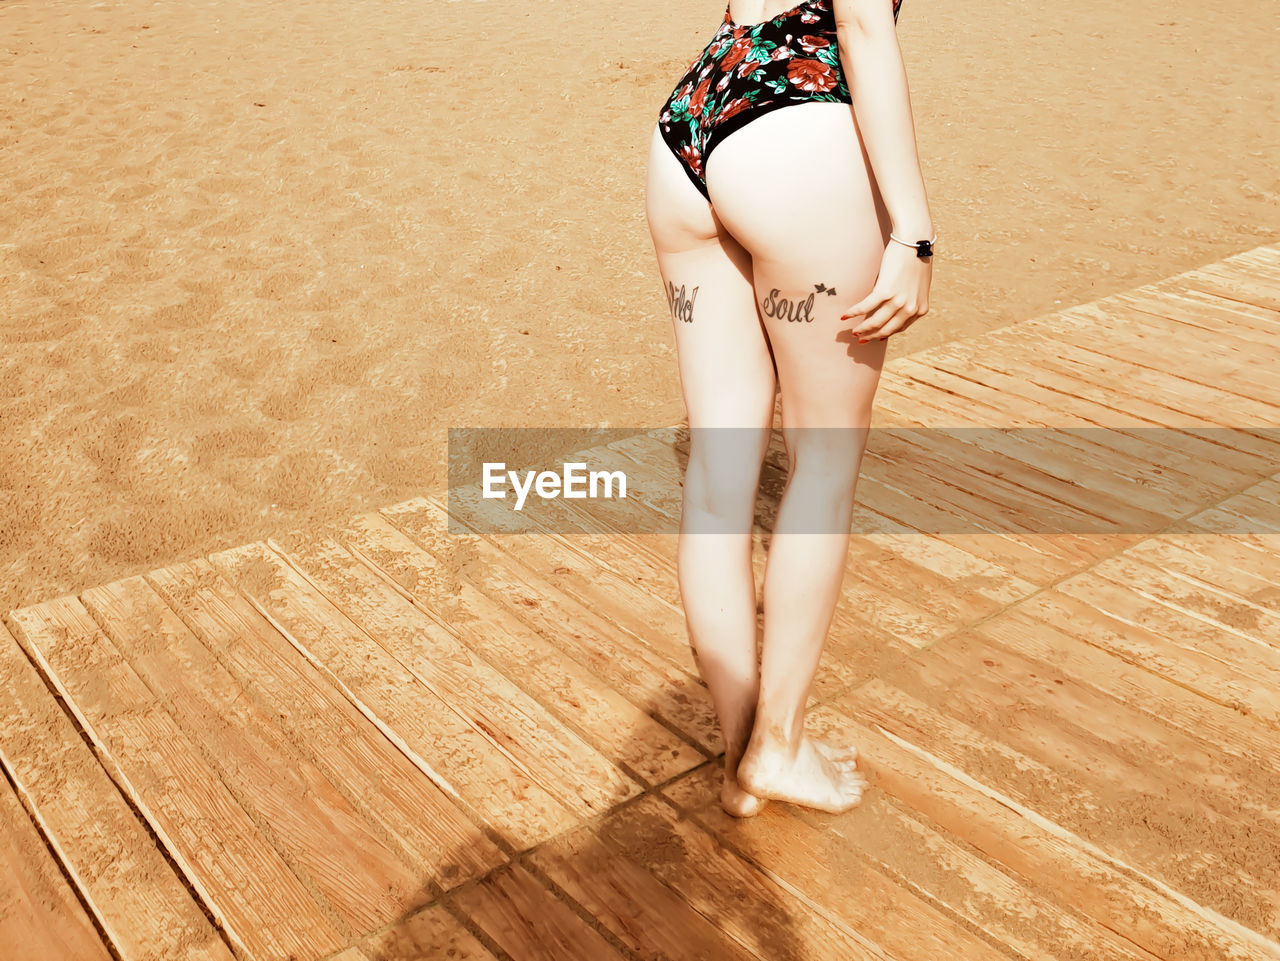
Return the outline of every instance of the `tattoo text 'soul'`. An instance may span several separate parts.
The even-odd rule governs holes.
[[[815,290],[802,300],[798,298],[794,300],[779,297],[780,289],[774,287],[761,303],[762,312],[768,317],[785,318],[789,323],[811,323],[814,319],[812,315],[813,304],[818,293],[825,293],[830,296],[836,296],[836,290],[823,284],[814,284]]]

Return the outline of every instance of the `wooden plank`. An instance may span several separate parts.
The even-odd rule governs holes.
[[[8,695],[0,716],[0,762],[39,823],[41,832],[123,961],[151,961],[179,957],[200,961],[231,961],[231,952],[110,779],[65,712],[61,710],[34,667],[5,628],[0,625],[0,687]],[[34,950],[25,956],[34,958],[47,956]]]
[[[1212,411],[1212,419],[1221,426],[1276,426],[1278,413],[1275,406],[1216,386],[1205,385],[1187,375],[1187,361],[1194,358],[1183,356],[1150,358],[1127,350],[1121,337],[1103,336],[1089,338],[1082,344],[1073,332],[1060,330],[1034,321],[1026,321],[1006,336],[1023,344],[1038,341],[1043,350],[1043,337],[1053,338],[1059,345],[1059,352],[1082,360],[1097,369],[1096,379],[1114,379],[1128,390],[1140,388],[1162,403],[1176,410],[1187,410],[1194,405]]]
[[[930,961],[959,956],[967,961],[995,961],[1004,955],[957,921],[891,879],[861,855],[853,845],[842,845],[831,828],[835,819],[828,815],[815,825],[787,804],[771,804],[753,818],[726,823],[715,803],[689,811],[705,829],[715,830],[725,851],[717,852],[702,840],[690,851],[679,851],[694,845],[694,834],[687,830],[663,842],[662,822],[640,826],[653,838],[659,852],[669,850],[680,859],[673,865],[645,851],[643,841],[628,836],[637,833],[636,826],[614,832],[614,843],[653,861],[663,877],[691,894],[694,906],[713,907],[712,897],[739,901],[728,918],[733,929],[752,925],[751,913],[760,896],[729,897],[743,885],[742,861],[755,867],[793,898],[847,939],[864,947],[861,956],[885,954],[900,961]],[[793,958],[814,957],[783,941]],[[850,956],[834,952],[815,956],[835,958]],[[731,885],[727,890],[711,894],[720,883]],[[798,913],[797,908],[780,908],[778,914]],[[854,817],[857,808],[839,817],[842,821]],[[761,957],[774,957],[771,943]],[[713,916],[720,916],[722,906],[715,904]],[[781,897],[775,893],[769,900],[776,903]],[[688,801],[678,790],[675,797]]]
[[[270,542],[307,578],[370,637],[444,699],[455,712],[488,738],[520,770],[570,811],[588,818],[640,790],[637,784],[484,659],[461,642],[436,619],[413,604],[403,594],[324,533],[293,532]]]
[[[1018,605],[972,629],[972,633],[1003,649],[1044,663],[1046,676],[1053,673],[1063,682],[1057,693],[1063,701],[1076,702],[1075,691],[1077,686],[1104,693],[1147,715],[1177,727],[1181,731],[1213,745],[1215,749],[1247,760],[1266,755],[1274,749],[1276,731],[1245,708],[1228,706],[1169,680],[1149,667],[1148,662],[1132,663],[1086,640],[1097,628],[1067,619],[1056,623],[1031,616],[1026,605]]]
[[[1111,535],[1070,533],[1088,529],[1089,520],[1080,512],[1049,497],[983,473],[964,463],[964,453],[949,456],[945,445],[934,441],[935,432],[904,432],[904,440],[878,435],[878,446],[891,451],[901,469],[904,464],[918,465],[931,491],[937,490],[936,496],[968,505],[971,528],[1012,533],[1029,526],[1046,529],[1017,534],[1024,542],[1039,545],[1063,557],[1068,569],[1077,569],[1133,541],[1134,535],[1119,534]]]
[[[1271,349],[1280,330],[1280,313],[1255,308],[1192,290],[1143,289],[1138,291],[1117,295],[1113,298],[1116,304],[1133,311],[1162,319],[1174,330],[1173,336],[1196,335],[1203,338],[1230,337],[1233,343]]]
[[[964,484],[954,484],[949,474],[950,463],[926,450],[885,432],[873,434],[864,458],[864,470],[882,484],[930,505],[939,505],[942,510],[922,526],[917,519],[897,518],[928,533],[966,534],[971,533],[999,533],[1046,554],[1057,555],[1056,542],[1040,534],[1019,532],[1009,518],[1015,510],[1002,504],[1001,495],[1017,493],[1010,485],[996,485],[1004,490],[988,490],[982,479],[969,474],[963,476]],[[1071,558],[1071,563],[1087,562],[1088,556]],[[954,530],[948,528],[952,516],[956,519]]]
[[[613,850],[649,872],[753,954],[778,961],[807,961],[811,959],[859,959],[878,961],[886,956],[871,941],[879,940],[882,946],[892,939],[882,939],[817,905],[805,890],[793,887],[786,875],[802,874],[790,863],[780,875],[755,860],[755,853],[744,838],[735,838],[746,850],[745,855],[734,850],[735,832],[723,822],[716,822],[718,838],[656,797],[647,797],[610,815],[601,824],[596,835]],[[725,821],[734,820],[722,812],[709,765],[699,771],[698,783],[706,785],[706,802],[711,819],[718,810]],[[844,873],[855,871],[857,862],[844,862]],[[895,951],[893,957],[907,957]]]
[[[1237,671],[1272,690],[1280,683],[1280,654],[1255,635],[1203,617],[1188,616],[1190,610],[1165,603],[1155,582],[1132,584],[1123,572],[1117,573],[1121,580],[1103,576],[1096,570],[1070,577],[1057,586],[1059,591],[1077,598],[1118,620],[1141,626],[1165,636],[1176,647],[1188,652],[1197,652],[1233,672]],[[1154,579],[1159,573],[1154,568],[1148,568],[1141,573]],[[1114,572],[1116,568],[1102,568]]]
[[[1070,478],[1090,492],[1104,491],[1124,504],[1135,501],[1150,515],[1167,516],[1183,514],[1239,483],[1243,475],[1214,467],[1180,449],[1152,444],[1131,431],[1095,429],[1092,422],[1076,418],[1076,426],[1037,427],[1007,432],[974,431],[971,441],[978,446],[1019,452],[1032,465],[1051,467],[1056,476]],[[997,395],[1006,402],[1018,406],[1018,396],[1003,384],[997,389],[943,367],[919,365],[922,369],[955,382],[957,391],[967,392],[967,396]],[[1079,400],[1055,394],[1060,401]]]
[[[604,755],[640,775],[648,785],[663,782],[705,761],[705,756],[654,719],[581,664],[569,658],[499,604],[479,592],[469,581],[458,579],[446,596],[431,587],[448,579],[444,565],[374,513],[359,516],[335,536],[394,583],[398,583],[415,605],[435,613],[445,626],[555,714],[560,722],[576,731]]]
[[[1280,531],[1280,507],[1274,495],[1261,495],[1256,487],[1247,492],[1239,495],[1222,505],[1247,520],[1256,523],[1260,531],[1272,533]]]
[[[958,465],[977,482],[983,474],[1030,493],[1062,519],[1061,532],[1103,533],[1114,528],[1122,531],[1145,530],[1161,527],[1175,514],[1173,504],[1156,502],[1152,491],[1124,481],[1124,464],[1109,458],[1098,465],[1082,460],[1056,442],[1057,432],[1030,430],[1006,433],[1000,431],[978,430],[961,434],[948,431],[903,432],[903,439],[937,453]],[[1176,514],[1187,513],[1193,505],[1185,504]]]
[[[482,535],[487,555],[504,562],[518,578],[565,614],[570,624],[576,622],[615,649],[614,657],[656,665],[672,676],[696,677],[697,667],[691,650],[685,639],[685,623],[681,607],[597,563],[591,555],[571,549],[544,531],[540,533]],[[632,509],[642,529],[664,529],[667,521],[638,502]],[[424,502],[430,513],[420,518],[444,527],[444,505],[428,497]],[[608,450],[603,448],[591,457],[594,469],[610,467]],[[433,548],[441,541],[431,540]]]
[[[319,767],[379,836],[425,882],[448,888],[480,875],[506,860],[502,852],[440,789],[381,733],[361,712],[242,595],[206,561],[200,560],[151,572],[149,582],[264,712],[275,717],[297,752]]]
[[[468,533],[449,533],[446,516],[437,504],[419,497],[380,511],[381,515],[425,550],[440,559],[447,569],[456,571],[538,633],[592,669],[623,694],[711,755],[723,749],[710,697],[694,675],[691,652],[689,670],[679,670],[628,638],[619,638],[619,629],[585,604],[565,594],[547,580],[509,558],[484,538]]]
[[[1280,956],[1280,946],[1161,884],[1139,879],[1137,873],[1013,799],[1000,794],[929,751],[909,729],[897,727],[893,716],[862,705],[855,691],[837,703],[815,711],[805,721],[816,736],[859,744],[860,766],[870,774],[874,787],[927,818],[934,825],[1035,886],[1041,893],[1095,921],[1158,958],[1199,958],[1226,961],[1273,961]]]
[[[908,891],[971,925],[992,941],[1026,961],[1067,957],[1088,961],[1152,961],[1153,957],[1089,918],[1081,918],[1039,893],[1035,886],[1020,882],[955,840],[908,813],[902,806],[880,792],[872,792],[858,807],[834,820],[795,808],[785,813],[810,822],[824,833],[827,847],[824,859],[854,866],[868,862]],[[702,825],[729,850],[741,845],[751,852],[738,825],[719,805],[716,771],[707,765],[664,789],[663,794]],[[912,916],[897,908],[890,917],[909,922]]]
[[[1128,583],[1133,590],[1170,608],[1244,639],[1251,640],[1260,651],[1250,651],[1263,662],[1280,667],[1280,616],[1239,596],[1235,592],[1144,561],[1133,554],[1129,553],[1107,559],[1095,568],[1097,574],[1118,583]]]
[[[1245,517],[1221,505],[1202,511],[1170,528],[1171,534],[1206,534],[1229,535],[1234,537],[1269,536],[1273,537],[1280,533],[1280,527],[1269,525],[1263,525],[1257,517]]]
[[[1225,260],[1246,264],[1264,266],[1274,278],[1280,279],[1280,244],[1264,244],[1238,253]]]
[[[314,664],[321,667],[402,752],[477,823],[487,825],[514,846],[529,846],[576,823],[576,818],[493,743],[492,736],[464,720],[451,708],[447,695],[432,689],[426,682],[377,643],[279,555],[258,543],[209,556],[213,566],[246,594],[300,650],[306,651]]]
[[[1144,542],[1128,552],[1134,556],[1155,561],[1221,588],[1231,590],[1249,602],[1273,610],[1280,609],[1280,558],[1276,551],[1280,546],[1273,534],[1270,547],[1237,537],[1193,533],[1165,535]]]
[[[514,961],[560,961],[580,958],[595,961],[622,961],[626,958],[601,934],[519,864],[511,864],[491,874],[480,884],[454,895],[450,900],[454,908],[480,929]]]
[[[1273,537],[1280,532],[1280,521],[1270,522],[1262,516],[1270,514],[1273,509],[1272,505],[1247,495],[1238,495],[1208,510],[1199,513],[1181,522],[1175,531],[1180,532],[1186,531],[1225,534],[1240,537],[1260,536]]]
[[[981,630],[953,636],[886,675],[884,679],[936,713],[1053,770],[1053,777],[1068,785],[1060,793],[1065,802],[1075,790],[1080,797],[1055,816],[1056,798],[1035,803],[1037,810],[1068,826],[1078,817],[1078,829],[1100,844],[1108,837],[1134,861],[1166,862],[1179,872],[1186,847],[1231,837],[1234,819],[1243,815],[1253,833],[1249,853],[1231,851],[1216,859],[1214,871],[1225,872],[1235,865],[1245,874],[1280,874],[1280,773],[1273,766],[1274,744],[1253,752],[1240,743],[1224,750],[1203,731],[1183,731],[1171,719],[1158,717],[1091,687],[1072,684],[1045,662],[992,643]],[[1030,788],[1037,798],[1048,791],[1048,784]],[[1148,824],[1133,826],[1137,812],[1147,816]],[[1189,694],[1175,708],[1195,698]]]
[[[942,363],[953,354],[960,359],[950,369],[962,364],[960,374],[970,365],[980,372],[995,371],[1002,390],[1034,396],[1041,390],[1065,405],[1079,400],[1100,409],[1089,416],[1108,427],[1188,456],[1187,466],[1206,472],[1205,477],[1230,486],[1231,482],[1217,478],[1215,471],[1226,468],[1245,477],[1264,476],[1275,463],[1274,447],[1264,446],[1256,450],[1251,435],[1211,427],[1204,415],[1196,410],[1177,410],[1154,404],[1144,392],[1128,390],[1123,382],[1101,378],[1096,370],[1043,349],[1043,343],[1008,344],[992,333],[993,343],[985,349],[974,341],[931,349],[926,355]],[[1152,462],[1166,463],[1170,455],[1166,452],[1149,457]],[[1158,425],[1182,428],[1169,434],[1153,429]],[[1202,424],[1202,430],[1188,429]]]
[[[1224,259],[1229,262],[1256,263],[1265,263],[1273,276],[1280,280],[1280,242],[1270,242],[1243,250]]]
[[[1203,373],[1199,365],[1206,361],[1211,369],[1240,368],[1249,375],[1261,372],[1265,366],[1265,359],[1257,355],[1257,345],[1267,343],[1253,324],[1260,323],[1255,317],[1268,315],[1264,310],[1250,315],[1247,307],[1200,294],[1200,301],[1187,301],[1188,291],[1179,297],[1160,291],[1134,291],[1072,308],[1070,315],[1073,335],[1095,334],[1132,345],[1141,345],[1151,351],[1151,359],[1166,358],[1187,373]],[[1194,353],[1197,363],[1191,369],[1177,362]],[[1029,329],[1039,329],[1053,321],[1034,319]],[[1194,304],[1196,309],[1188,310],[1188,304]]]
[[[232,942],[254,958],[321,957],[340,948],[344,939],[337,922],[291,869],[223,781],[219,770],[165,709],[170,706],[149,689],[75,597],[66,597],[9,613],[11,629],[75,715],[117,783],[143,815]]]
[[[1170,427],[1213,426],[1218,424],[1201,413],[1174,409],[1141,391],[1127,390],[1124,384],[1112,381],[1096,368],[1089,356],[1076,354],[1065,355],[1059,350],[1046,350],[1043,337],[1035,344],[1018,338],[1015,329],[1005,328],[988,335],[990,342],[985,344],[972,343],[948,345],[952,349],[969,354],[981,351],[981,357],[973,360],[979,367],[994,370],[1012,379],[1020,379],[1066,398],[1074,398],[1112,411],[1119,421],[1106,421],[1109,426],[1154,425]]]
[[[858,705],[881,723],[1020,807],[1032,810],[1067,833],[1160,886],[1180,892],[1211,911],[1271,940],[1280,935],[1280,839],[1274,832],[1273,805],[1256,791],[1242,797],[1242,823],[1221,812],[1230,808],[1230,789],[1243,779],[1211,774],[1208,782],[1191,771],[1213,767],[1211,751],[1192,752],[1193,741],[1165,727],[1154,736],[1141,737],[1142,729],[1159,727],[1153,719],[1138,720],[1115,705],[1095,718],[1097,725],[1120,736],[1114,745],[1084,729],[1070,729],[1043,711],[1044,697],[1036,698],[1034,688],[1013,682],[999,695],[998,685],[948,668],[939,648],[854,692]],[[982,651],[977,660],[990,674],[1009,668],[1010,656],[998,660]],[[1177,750],[1191,753],[1187,772],[1179,773]],[[1187,859],[1187,850],[1208,850],[1210,857]],[[1265,824],[1251,824],[1253,813],[1267,815]],[[1230,770],[1229,758],[1217,755],[1219,765]],[[1124,734],[1141,743],[1124,744]]]
[[[1173,638],[1158,625],[1143,620],[1143,612],[1122,589],[1098,577],[1092,583],[1082,579],[1080,596],[1058,589],[1044,592],[1018,605],[1018,612],[1050,625],[1069,625],[1073,636],[1095,647],[1221,704],[1270,724],[1280,724],[1280,694],[1258,684],[1256,678],[1229,658]]]
[[[252,698],[142,577],[133,577],[84,592],[81,602],[152,692],[163,692],[170,714],[214,766],[224,782],[298,874],[325,899],[345,925],[358,934],[374,929],[429,901],[434,893],[420,885],[417,873],[401,860],[322,770],[292,745],[279,724],[278,713],[255,706]]]
[[[928,399],[946,394],[956,404],[980,414],[975,427],[1042,429],[1052,426],[1079,425],[1081,421],[1075,418],[1064,422],[1062,409],[1031,401],[1019,394],[1007,392],[988,383],[985,376],[974,376],[972,369],[967,377],[936,364],[932,351],[922,355],[905,357],[894,364],[901,377],[897,392],[906,399],[922,395]]]
[[[468,525],[474,533],[484,537],[498,549],[565,594],[588,606],[600,616],[643,644],[678,668],[686,669],[691,662],[690,652],[682,640],[684,621],[679,607],[599,565],[589,556],[575,550],[560,538],[547,535],[548,528],[535,528],[535,532],[511,533],[493,533],[482,525]],[[676,529],[659,516],[641,517],[646,512],[638,500],[629,510],[639,528],[660,531]],[[607,448],[592,456],[592,469],[609,469]],[[443,513],[450,509],[441,500],[427,499]],[[549,504],[537,513],[546,516],[553,505]],[[633,490],[628,497],[640,497]]]
[[[881,549],[912,563],[916,568],[926,570],[946,579],[955,593],[979,595],[995,602],[999,608],[1013,603],[1035,592],[1039,586],[1003,566],[990,562],[975,554],[957,547],[953,541],[914,532],[898,534],[866,534],[863,538]]]
[[[111,955],[77,898],[7,780],[0,776],[0,945],[14,956],[24,958],[57,959],[61,961],[111,961]]]
[[[1016,355],[1023,364],[1026,357],[1035,357],[1036,372],[1031,379],[1067,394],[1085,398],[1131,413],[1152,423],[1169,427],[1222,427],[1237,424],[1240,419],[1233,413],[1224,417],[1218,410],[1204,407],[1200,399],[1187,399],[1179,389],[1170,389],[1168,379],[1121,369],[1119,364],[1104,356],[1061,340],[1048,349],[1044,335],[1025,332],[1016,327],[1000,329],[997,347],[993,347],[992,354]]]
[[[1189,430],[1157,429],[1156,423],[1135,415],[1132,411],[1108,408],[1099,403],[1033,382],[1043,378],[1043,371],[1001,367],[1000,354],[980,351],[971,344],[949,344],[927,352],[930,364],[958,375],[986,380],[1006,395],[1014,394],[1062,407],[1077,417],[1108,429],[1104,431],[1082,431],[1083,440],[1095,440],[1102,449],[1120,448],[1132,463],[1129,474],[1158,487],[1164,482],[1170,491],[1187,491],[1188,498],[1199,502],[1211,494],[1236,488],[1246,480],[1255,480],[1269,472],[1275,459],[1234,451],[1223,445],[1233,439],[1225,430],[1202,437]],[[1075,434],[1065,430],[1064,444]]]
[[[995,408],[981,402],[965,405],[955,393],[916,381],[900,371],[893,379],[881,381],[876,393],[876,408],[888,411],[908,422],[908,429],[937,429],[1006,426],[1035,426],[1037,422],[1024,417],[1012,418],[1007,410]]]
[[[582,827],[540,847],[528,855],[527,862],[573,899],[629,950],[648,958],[713,958],[726,961],[746,961],[757,957],[642,867],[606,846],[589,827]]]
[[[1099,564],[1093,573],[1114,583],[1126,584],[1142,598],[1160,603],[1162,609],[1150,616],[1171,625],[1170,618],[1180,615],[1185,624],[1184,636],[1201,636],[1200,625],[1217,634],[1228,634],[1241,640],[1230,647],[1243,663],[1272,664],[1280,654],[1280,646],[1274,642],[1279,617],[1262,606],[1253,604],[1227,588],[1218,587],[1155,563],[1144,562],[1136,553],[1126,552]]]
[[[919,363],[997,392],[1004,403],[1019,405],[1025,417],[1047,427],[1101,426],[1116,428],[1149,422],[1128,412],[1120,411],[1093,400],[1076,396],[1037,382],[1032,377],[1026,358],[1011,358],[975,342],[954,342],[934,347],[912,356]]]
[[[1242,599],[1280,614],[1280,543],[1274,544],[1272,550],[1265,550],[1240,538],[1211,534],[1170,534],[1147,540],[1130,551],[1131,555],[1190,575],[1211,585],[1236,592]]]
[[[1234,341],[1230,334],[1187,337],[1169,324],[1121,305],[1101,302],[1073,308],[1073,323],[1068,330],[1060,330],[1048,320],[1026,321],[1025,328],[1032,331],[1043,330],[1074,341],[1082,337],[1107,355],[1149,367],[1166,368],[1177,372],[1178,376],[1203,386],[1252,402],[1259,411],[1275,420],[1280,399],[1269,366],[1252,357],[1255,346]],[[1194,364],[1186,363],[1194,354]]]
[[[1280,520],[1280,472],[1277,472],[1255,484],[1240,495],[1254,498],[1261,503],[1265,503],[1269,509],[1268,519]],[[1280,432],[1274,431],[1269,431],[1267,436],[1280,438]]]
[[[366,956],[373,961],[432,961],[437,958],[452,961],[497,961],[497,957],[442,905],[435,905],[414,914],[386,930],[368,938],[361,945]]]
[[[1211,264],[1178,276],[1177,280],[1180,285],[1220,296],[1228,299],[1280,311],[1280,285],[1246,267],[1239,268],[1226,264]]]

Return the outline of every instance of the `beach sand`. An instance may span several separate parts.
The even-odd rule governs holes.
[[[0,0],[0,611],[443,487],[449,426],[659,426],[682,418],[670,322],[642,212],[644,163],[657,109],[725,12],[720,2],[577,3],[494,0],[281,3],[277,0],[145,3]],[[940,239],[931,315],[891,343],[892,357],[1131,287],[1280,238],[1274,0],[1092,0],[1049,6],[1006,0],[906,0],[898,29],[912,84],[922,161]]]

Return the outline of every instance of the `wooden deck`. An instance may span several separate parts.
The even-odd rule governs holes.
[[[837,817],[772,803],[759,818],[739,823],[717,808],[719,736],[684,635],[669,534],[453,535],[440,498],[417,498],[324,530],[299,531],[7,613],[0,631],[0,956],[18,959],[441,959],[541,961],[634,959],[1203,961],[1280,959],[1280,315],[1280,247],[1263,247],[1148,287],[892,362],[879,397],[879,426],[1113,427],[1037,452],[1034,431],[973,451],[961,435],[923,433],[873,442],[860,489],[860,523],[881,532],[855,537],[842,601],[809,708],[812,733],[857,740],[874,787],[860,808]],[[682,453],[679,431],[659,431],[612,445],[598,454],[674,492]],[[1116,522],[1112,533],[1007,532],[999,512],[1019,505],[1064,526],[1084,515]],[[922,510],[944,504],[959,521],[956,530],[918,529]],[[670,521],[676,497],[652,495],[638,508]],[[766,486],[777,492],[781,459],[772,459]]]

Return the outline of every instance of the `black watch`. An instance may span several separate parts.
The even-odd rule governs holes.
[[[890,233],[890,239],[906,246],[913,247],[916,251],[917,257],[921,259],[926,259],[933,256],[933,246],[936,241],[936,236],[931,240],[922,240],[914,242],[905,241]]]

